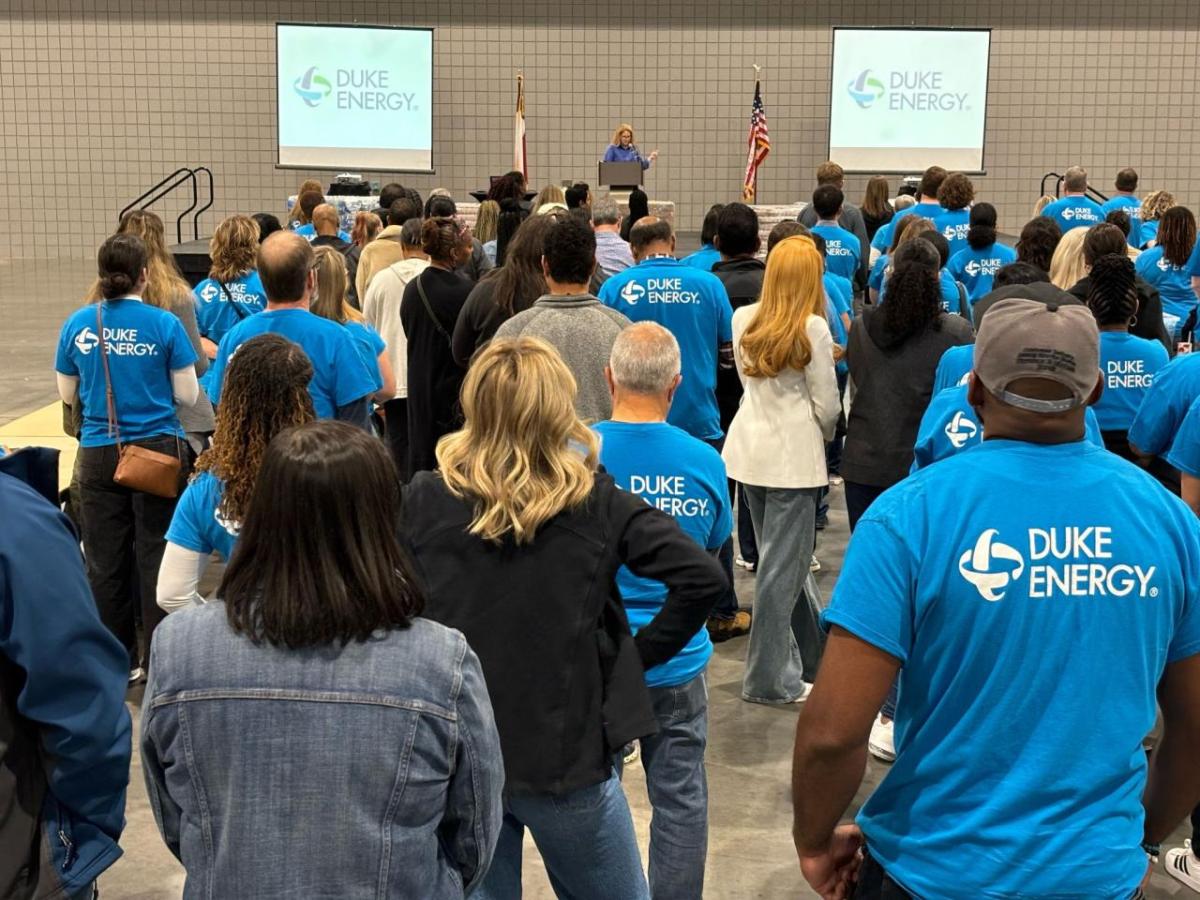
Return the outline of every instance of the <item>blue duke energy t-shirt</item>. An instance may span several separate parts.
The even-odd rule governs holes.
[[[1162,246],[1157,246],[1141,253],[1135,262],[1135,272],[1159,291],[1164,315],[1164,322],[1171,324],[1169,317],[1178,320],[1172,329],[1174,337],[1179,337],[1179,329],[1199,300],[1191,287],[1191,276],[1188,271],[1190,263],[1196,258],[1195,253],[1182,267],[1167,261]]]
[[[193,366],[197,357],[179,319],[168,311],[147,305],[132,297],[102,302],[103,330],[116,405],[116,416],[122,443],[163,435],[183,436],[175,411],[171,372]],[[73,312],[61,329],[55,364],[57,373],[78,377],[83,416],[80,444],[85,448],[116,444],[116,437],[108,434],[107,393],[95,303]]]
[[[933,396],[937,396],[939,392],[947,388],[967,384],[969,375],[973,368],[974,344],[967,344],[948,348],[943,354],[937,366],[933,388]]]
[[[1180,354],[1159,371],[1144,396],[1128,435],[1129,442],[1143,453],[1163,457],[1171,445],[1191,405],[1200,395],[1200,353]]]
[[[933,216],[933,223],[936,230],[945,238],[949,245],[949,258],[961,251],[968,248],[967,237],[969,226],[970,212],[968,208],[953,210],[945,210]]]
[[[1193,477],[1200,477],[1200,398],[1188,410],[1166,457],[1167,462],[1181,472]]]
[[[920,423],[914,446],[914,460],[910,471],[915,472],[936,462],[966,451],[983,443],[984,429],[968,399],[969,385],[962,384],[935,391]],[[1101,449],[1105,447],[1100,425],[1093,408],[1089,407],[1085,413],[1085,440]]]
[[[166,535],[166,540],[182,548],[206,555],[216,551],[224,561],[228,561],[235,545],[240,528],[239,523],[226,520],[221,514],[219,508],[223,495],[224,486],[222,481],[208,470],[197,475],[186,487],[178,502]]]
[[[678,428],[664,423],[627,423],[608,421],[593,426],[601,439],[600,461],[621,488],[641,496],[647,503],[672,516],[691,538],[707,550],[718,550],[732,532],[732,518],[725,464],[716,450]],[[702,672],[713,652],[707,628],[701,628],[675,657],[645,673],[649,687],[681,685]],[[617,583],[634,633],[654,619],[667,598],[663,583],[638,577],[623,566],[618,572]]]
[[[965,286],[969,299],[972,304],[992,290],[996,272],[1005,265],[1015,261],[1017,257],[1016,251],[1011,247],[998,243],[994,243],[989,247],[977,250],[968,245],[951,256],[947,264],[946,269],[954,279]]]
[[[379,365],[378,358],[386,349],[386,342],[378,332],[367,323],[349,320],[343,324],[354,340],[356,347],[364,364],[371,376],[376,392],[383,387],[383,380]]]
[[[298,344],[309,358],[315,372],[308,386],[317,417],[323,419],[334,418],[338,408],[355,402],[374,393],[376,376],[368,371],[350,333],[338,323],[320,317],[304,309],[291,308],[266,311],[245,320],[233,328],[221,342],[209,378],[209,394],[214,403],[219,403],[225,373],[231,359],[241,345],[255,336],[266,333],[277,333]]]
[[[719,345],[732,341],[732,309],[724,286],[716,275],[691,267],[671,257],[654,257],[609,277],[601,287],[599,298],[605,305],[622,313],[633,322],[654,321],[670,330],[680,344],[683,378],[669,413],[668,422],[703,440],[717,440],[723,435],[715,393]]]
[[[1200,527],[1189,509],[1133,464],[1084,442],[1046,446],[996,439],[908,477],[876,500],[857,525],[824,623],[839,626],[901,661],[895,729],[897,760],[857,817],[873,855],[894,879],[915,896],[979,898],[1052,897],[1128,900],[1145,873],[1142,799],[1147,761],[1141,742],[1156,720],[1155,690],[1166,665],[1200,653]]]
[[[817,224],[810,230],[815,234],[819,235],[825,240],[826,270],[852,281],[860,266],[862,248],[858,237],[851,232],[835,224]]]
[[[1063,197],[1045,207],[1041,213],[1043,217],[1052,218],[1058,223],[1063,234],[1076,227],[1088,227],[1104,221],[1105,216],[1099,204],[1085,196],[1072,195]]]
[[[195,302],[198,328],[201,335],[218,344],[227,332],[241,320],[264,310],[267,302],[265,291],[257,271],[252,271],[224,283],[225,291],[216,279],[208,278],[199,283],[193,291]]]
[[[1122,332],[1100,332],[1100,367],[1105,380],[1103,393],[1094,407],[1102,429],[1127,431],[1133,422],[1144,396],[1152,384],[1156,373],[1166,365],[1169,359],[1167,351],[1159,341],[1146,339]]]

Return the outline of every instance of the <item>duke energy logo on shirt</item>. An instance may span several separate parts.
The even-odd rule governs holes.
[[[949,242],[960,241],[965,241],[969,230],[969,223],[961,223],[957,224],[949,224],[944,227],[941,232],[942,236]]]
[[[976,260],[969,260],[963,267],[964,272],[969,276],[976,277],[981,275],[990,276],[994,276],[1005,263],[1002,259],[993,257]]]
[[[139,334],[137,328],[118,328],[114,329],[105,327],[103,331],[107,353],[116,356],[157,356],[159,351],[156,343],[139,341]],[[86,326],[75,335],[73,342],[77,350],[84,356],[89,355],[99,344],[99,339],[91,326]]]
[[[1123,597],[1153,598],[1159,596],[1159,588],[1152,583],[1156,573],[1156,566],[1146,567],[1113,561],[1113,528],[1106,526],[1067,526],[1028,529],[1018,547],[1006,542],[997,529],[988,529],[981,533],[972,547],[964,551],[959,559],[958,572],[988,602],[1000,602],[1018,582],[1025,581],[1026,595],[1031,599]]]
[[[644,285],[635,280],[629,280],[621,290],[619,296],[625,302],[633,306],[644,299],[651,304],[698,304],[702,301],[700,291],[684,290],[683,279],[679,277],[651,277],[646,280]]]
[[[961,411],[957,411],[947,424],[944,430],[945,435],[955,449],[961,449],[978,435],[978,424]],[[969,379],[969,374],[965,377]]]
[[[704,496],[689,496],[686,478],[681,475],[668,475],[654,474],[650,475],[630,474],[627,490],[642,497],[650,505],[676,519],[685,518],[707,517],[710,513],[711,499]]]

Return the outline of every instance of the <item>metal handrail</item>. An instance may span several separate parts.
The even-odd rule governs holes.
[[[199,221],[201,214],[212,207],[215,201],[214,176],[209,167],[202,166],[194,168],[181,167],[159,181],[122,209],[118,217],[118,221],[122,220],[127,213],[135,208],[146,209],[186,183],[190,183],[192,190],[192,203],[180,213],[176,220],[177,242],[183,243],[182,233],[183,221],[189,214],[193,214],[193,239],[199,239]],[[207,180],[208,195],[207,202],[201,206],[198,173],[204,173]]]
[[[215,201],[214,178],[213,174],[209,168],[205,166],[201,166],[194,169],[194,173],[199,173],[203,172],[207,176],[208,200],[205,204],[195,211],[193,219],[193,231],[194,239],[199,239],[200,230],[199,227],[199,221],[201,214],[209,209],[213,206]]]
[[[1040,196],[1047,196],[1046,184],[1047,180],[1053,178],[1055,179],[1055,190],[1054,195],[1056,198],[1061,196],[1061,188],[1063,180],[1066,177],[1056,172],[1048,172],[1041,179]],[[1107,201],[1111,198],[1089,185],[1088,186],[1085,193],[1093,199],[1097,200],[1102,203]]]

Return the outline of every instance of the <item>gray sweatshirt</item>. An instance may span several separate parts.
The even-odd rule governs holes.
[[[611,414],[611,400],[604,374],[616,335],[631,323],[624,315],[603,305],[600,300],[589,294],[556,296],[547,295],[538,299],[532,308],[517,314],[502,324],[496,332],[496,338],[533,337],[545,340],[556,348],[577,381],[576,410],[581,419],[589,423],[608,419]]]

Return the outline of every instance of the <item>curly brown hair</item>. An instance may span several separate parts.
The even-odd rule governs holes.
[[[214,231],[209,247],[211,263],[209,277],[221,282],[229,282],[246,274],[255,268],[259,241],[260,229],[258,223],[246,215],[233,215],[223,220]]]
[[[211,472],[223,482],[224,488],[219,510],[226,522],[243,522],[267,446],[278,433],[290,427],[313,421],[316,417],[308,386],[313,373],[312,364],[300,346],[277,334],[267,333],[251,339],[239,346],[230,361],[216,415],[216,425],[211,447],[197,459],[195,473]]]
[[[971,204],[974,198],[974,187],[969,177],[960,172],[955,172],[948,175],[938,189],[937,198],[941,206],[948,210],[957,210],[966,208]]]

